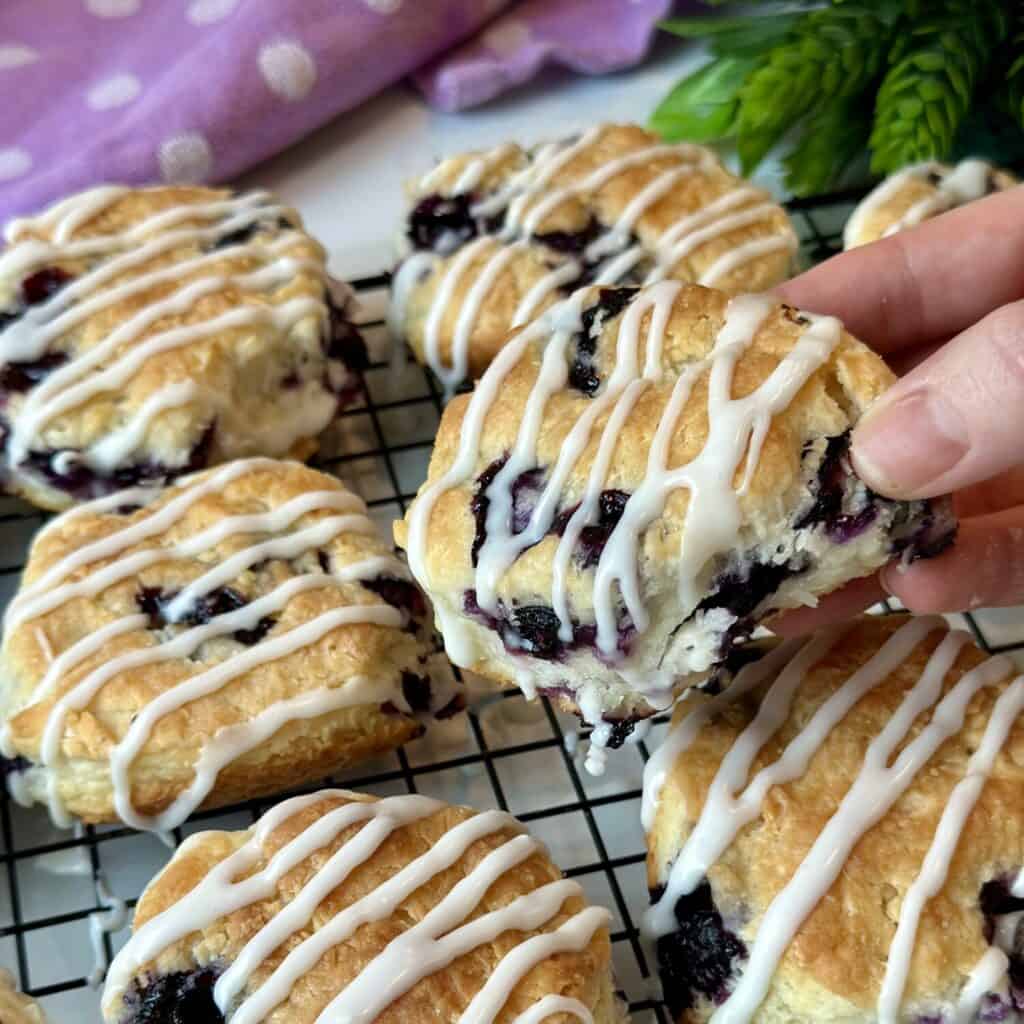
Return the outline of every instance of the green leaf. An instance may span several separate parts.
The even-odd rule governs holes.
[[[716,56],[754,56],[764,53],[787,36],[792,27],[799,19],[800,15],[792,13],[772,16],[761,14],[727,17],[708,17],[674,18],[660,23],[662,28],[674,35],[689,39],[707,39]]]
[[[744,30],[759,25],[772,24],[764,14],[758,15],[743,15],[728,17],[713,15],[697,17],[679,17],[666,19],[658,23],[659,29],[684,38],[706,38],[711,36],[730,33],[737,30]]]
[[[801,141],[783,158],[787,186],[795,195],[804,196],[822,192],[834,183],[843,170],[865,149],[870,132],[870,104],[866,96],[859,95],[836,102],[812,117],[804,124]]]
[[[756,62],[748,59],[721,58],[705,65],[677,84],[656,109],[650,118],[650,128],[668,141],[682,141],[711,142],[729,137],[732,133],[738,106],[737,97],[742,84]]]

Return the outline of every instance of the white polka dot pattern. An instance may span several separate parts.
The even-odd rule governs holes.
[[[162,179],[169,183],[199,183],[208,179],[212,168],[213,154],[210,145],[202,135],[196,132],[189,132],[167,138],[159,147],[158,160]]]
[[[240,0],[194,0],[188,7],[186,13],[187,20],[193,24],[199,26],[210,24],[223,20],[233,13],[238,6]]]
[[[287,101],[292,102],[304,99],[312,89],[316,81],[317,71],[313,57],[301,44],[294,40],[283,39],[262,47],[259,56],[259,67],[267,86],[274,94]]]
[[[33,63],[39,59],[39,53],[30,47],[20,44],[0,44],[0,70],[18,68]]]
[[[85,7],[90,13],[102,18],[118,18],[130,16],[138,12],[141,7],[141,0],[85,0]]]
[[[0,181],[10,180],[21,176],[30,170],[33,162],[29,153],[20,147],[0,148]]]
[[[135,75],[128,73],[119,73],[111,76],[97,83],[90,88],[87,94],[87,105],[94,110],[101,111],[126,105],[136,98],[141,91],[141,84]]]

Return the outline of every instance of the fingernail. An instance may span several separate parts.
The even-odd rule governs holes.
[[[924,496],[932,484],[955,466],[967,452],[969,446],[966,425],[959,411],[941,395],[928,389],[921,389],[892,400],[881,399],[862,419],[854,431],[851,452],[854,466],[859,476],[873,489],[889,497],[909,498]]]

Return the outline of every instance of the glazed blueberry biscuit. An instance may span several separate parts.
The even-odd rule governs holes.
[[[9,790],[20,802],[45,802],[57,823],[122,821],[136,828],[166,830],[180,824],[194,809],[281,791],[396,747],[423,732],[417,715],[454,713],[462,705],[448,663],[437,650],[425,600],[366,514],[365,505],[336,479],[295,463],[257,459],[236,461],[162,489],[133,489],[84,505],[53,520],[35,539],[19,591],[7,610],[0,668],[0,701]]]
[[[45,1024],[46,1019],[40,1006],[33,1000],[27,996],[20,994],[15,987],[13,977],[6,971],[0,969],[0,1024]]]
[[[844,248],[848,249],[871,242],[917,225],[925,220],[994,192],[1004,190],[1018,184],[1015,176],[978,159],[966,159],[955,166],[934,162],[926,162],[909,167],[889,177],[873,190],[855,209],[844,231]]]
[[[240,456],[257,455],[306,457],[316,449],[316,436],[357,393],[367,350],[349,318],[350,292],[326,276],[324,250],[303,231],[298,215],[265,192],[238,194],[206,188],[160,187],[143,189],[103,186],[61,201],[36,217],[10,222],[0,262],[0,483],[36,504],[56,509],[142,483],[156,483]]]
[[[643,808],[649,850],[648,871],[654,904],[645,922],[655,940],[667,1001],[679,1024],[759,1022],[873,1024],[939,1024],[1024,1021],[1024,933],[1018,927],[1024,907],[1024,770],[1024,679],[1006,657],[986,658],[965,633],[950,631],[941,618],[865,617],[803,640],[787,642],[741,669],[718,696],[692,691],[679,703],[669,735],[646,767]]]
[[[506,341],[509,328],[530,320],[583,284],[648,283],[667,277],[716,286],[730,293],[767,289],[783,280],[791,272],[796,240],[785,211],[762,192],[728,173],[711,150],[691,144],[663,145],[657,137],[634,125],[600,125],[575,138],[526,150],[514,144],[446,159],[415,185],[393,287],[391,325],[395,338],[408,341],[419,360],[431,367],[449,391],[464,379],[478,377]]]
[[[230,1019],[233,1024],[309,1024],[334,1021],[457,1024],[619,1024],[624,1018],[613,992],[607,910],[587,906],[580,885],[563,878],[541,845],[509,814],[497,811],[477,812],[416,795],[379,799],[334,789],[280,804],[246,832],[205,832],[190,838],[146,890],[137,907],[133,936],[111,966],[102,1000],[107,1024],[212,1024]]]
[[[708,670],[770,613],[806,604],[897,556],[910,559],[939,553],[956,530],[945,503],[897,503],[874,494],[857,478],[847,457],[850,431],[862,413],[894,380],[882,360],[844,331],[837,320],[802,313],[765,296],[730,297],[702,287],[666,281],[642,290],[593,287],[576,293],[563,310],[526,328],[511,340],[470,395],[456,397],[442,418],[427,480],[395,534],[417,579],[431,597],[449,655],[456,663],[509,685],[558,697],[620,742],[634,719],[668,705],[682,675]]]

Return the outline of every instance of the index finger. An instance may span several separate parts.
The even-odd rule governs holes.
[[[962,207],[908,230],[838,255],[774,290],[786,301],[807,310],[839,317],[850,331],[884,355],[910,347],[942,341],[970,326],[994,309],[1024,296],[1024,186],[1019,186]]]

